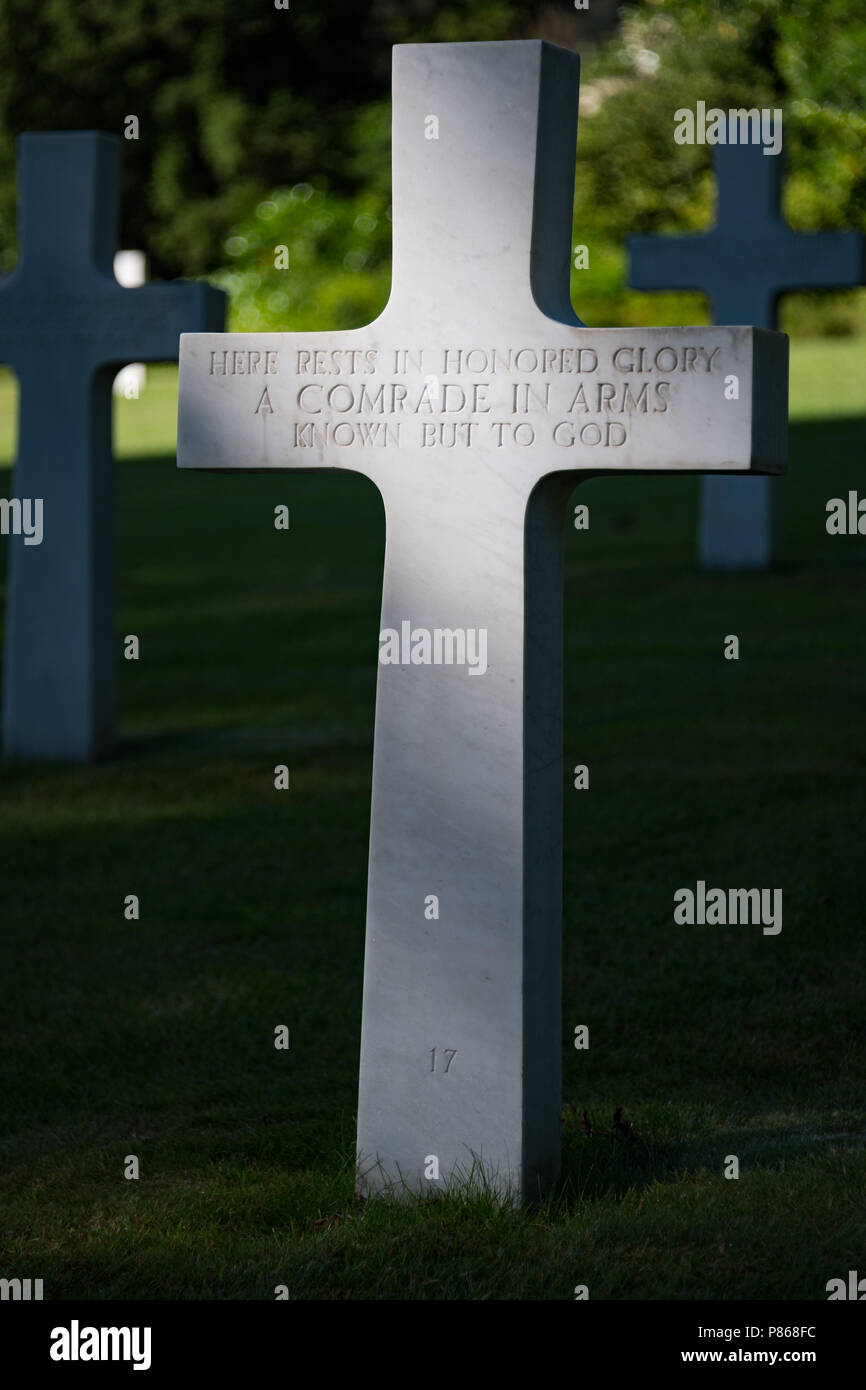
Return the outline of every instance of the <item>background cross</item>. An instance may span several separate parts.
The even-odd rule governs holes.
[[[0,359],[12,366],[20,383],[18,449],[12,484],[14,497],[43,500],[44,536],[41,545],[26,545],[22,536],[10,537],[3,684],[3,744],[7,757],[88,760],[109,749],[113,733],[115,652],[113,484],[111,461],[111,383],[118,366],[137,360],[171,360],[177,357],[179,335],[184,328],[214,329],[223,325],[223,293],[203,284],[157,284],[122,290],[112,273],[120,209],[121,140],[100,132],[24,134],[19,140],[19,265],[0,288]]]
[[[777,304],[782,293],[795,289],[852,287],[863,283],[864,239],[856,232],[795,233],[782,219],[783,156],[764,155],[763,145],[717,145],[715,150],[718,220],[711,232],[697,236],[667,237],[644,236],[629,238],[629,285],[637,290],[687,289],[703,291],[709,296],[716,324],[750,324],[767,329],[777,328]],[[703,568],[727,570],[764,569],[772,563],[777,529],[779,482],[771,477],[745,478],[708,477],[701,480],[699,555]]]

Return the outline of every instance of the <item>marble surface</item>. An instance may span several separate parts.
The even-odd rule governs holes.
[[[581,479],[605,471],[777,472],[784,467],[787,339],[747,328],[609,330],[582,328],[568,300],[578,69],[577,55],[539,42],[399,46],[394,52],[394,280],[390,302],[376,322],[354,332],[183,336],[180,361],[179,465],[188,469],[346,469],[362,472],[379,487],[387,516],[384,582],[376,711],[358,1127],[358,1181],[361,1192],[431,1191],[480,1174],[503,1193],[531,1197],[551,1184],[559,1163],[561,970],[561,550],[565,501]],[[739,399],[725,399],[725,380],[737,377]]]

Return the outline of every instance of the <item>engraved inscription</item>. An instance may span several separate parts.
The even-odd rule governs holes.
[[[263,383],[249,408],[258,416],[289,416],[291,450],[360,449],[470,449],[476,445],[519,452],[537,446],[555,450],[578,447],[616,450],[625,444],[640,417],[667,416],[690,381],[725,380],[722,345],[681,344],[673,333],[661,346],[622,342],[605,350],[588,346],[332,348],[230,348],[209,352],[208,375],[222,379],[247,376],[276,378],[276,386]]]
[[[293,426],[293,446],[297,448],[311,448],[320,449],[331,443],[343,448],[354,445],[383,448],[400,445],[400,423],[388,424],[384,422],[357,422],[341,421],[337,423],[301,423],[294,421]]]
[[[274,350],[257,351],[252,349],[232,350],[210,351],[209,375],[239,376],[244,375],[265,375],[276,374],[278,367],[278,352]]]
[[[430,1050],[431,1063],[430,1068],[431,1072],[439,1071],[446,1073],[449,1071],[452,1062],[457,1053],[458,1049],[443,1049],[438,1057],[438,1065],[437,1062],[437,1055],[441,1051],[435,1047]],[[445,1059],[444,1067],[442,1063],[443,1056]]]
[[[332,375],[364,373],[369,374],[376,370],[377,358],[377,349],[348,349],[318,350],[296,349],[296,371],[298,375]]]

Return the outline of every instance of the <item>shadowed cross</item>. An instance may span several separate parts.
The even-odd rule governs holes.
[[[19,381],[19,441],[12,486],[16,499],[42,499],[43,539],[30,545],[22,534],[11,538],[4,663],[3,740],[7,757],[88,760],[108,750],[113,732],[115,648],[113,486],[111,450],[111,383],[118,367],[131,361],[175,359],[183,328],[219,328],[223,321],[223,294],[202,284],[157,284],[123,290],[112,275],[120,206],[121,140],[100,132],[25,134],[19,140],[19,265],[0,288],[0,359],[12,367]]]
[[[701,290],[709,296],[715,321],[721,324],[751,324],[767,329],[776,329],[778,299],[786,290],[816,288],[838,288],[863,284],[863,238],[855,232],[795,233],[784,221],[781,204],[783,156],[766,155],[761,144],[728,144],[715,147],[718,210],[716,226],[706,235],[667,237],[645,236],[629,238],[630,268],[628,282],[635,290]],[[764,569],[772,562],[777,524],[778,486],[773,478],[702,478],[698,552],[704,569]]]

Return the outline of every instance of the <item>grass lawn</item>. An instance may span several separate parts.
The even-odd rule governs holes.
[[[826,1298],[825,1283],[866,1261],[866,949],[857,829],[862,823],[866,694],[866,539],[825,534],[826,499],[866,485],[864,343],[839,341],[794,346],[790,475],[784,486],[784,558],[772,577],[710,578],[694,568],[697,479],[594,479],[581,489],[592,527],[567,533],[565,765],[589,764],[591,790],[565,792],[564,1178],[547,1206],[527,1214],[454,1198],[406,1209],[352,1199],[373,709],[383,540],[382,510],[372,485],[352,476],[177,475],[172,452],[175,375],[153,368],[145,395],[118,407],[118,634],[140,635],[140,662],[118,660],[120,750],[100,767],[5,766],[0,774],[4,1044],[0,1066],[0,1276],[44,1278],[46,1298],[270,1299],[280,1283],[297,1299],[569,1299],[580,1282],[594,1299]],[[696,882],[784,889],[783,931],[675,926],[672,893]],[[0,380],[0,460],[11,457],[13,386]],[[610,1137],[616,1106],[635,1129],[631,1143]],[[274,763],[291,765],[292,791],[273,790]],[[273,507],[290,504],[291,531],[273,531]],[[741,660],[722,659],[727,633],[740,635]],[[577,1023],[590,1026],[590,1051],[570,1045]],[[291,1051],[274,1051],[276,1024],[291,1028]],[[123,901],[140,896],[141,920],[124,920]],[[141,1179],[124,1180],[125,1157],[139,1157]],[[740,1180],[724,1178],[726,1155],[739,1156]]]

